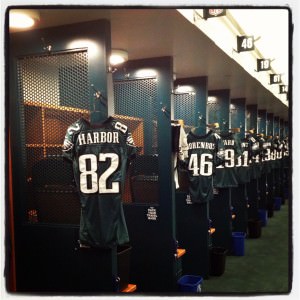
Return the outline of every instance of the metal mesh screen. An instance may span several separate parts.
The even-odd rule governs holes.
[[[267,135],[272,136],[273,136],[273,115],[268,115],[267,118],[266,125],[267,131]]]
[[[123,197],[124,201],[128,203],[134,202],[145,203],[158,203],[158,154],[157,131],[157,80],[154,78],[148,78],[142,79],[118,81],[114,81],[114,104],[115,118],[122,120],[128,127],[133,136],[134,141],[138,149],[138,154],[136,158],[132,163],[126,179],[125,193]]]
[[[247,130],[254,129],[257,133],[257,120],[258,116],[257,113],[256,108],[250,105],[251,106],[247,107],[246,114],[246,128]]]
[[[207,106],[208,123],[217,123],[215,122],[221,123],[221,114],[220,116],[221,110],[221,106],[220,101],[218,101],[216,97],[208,97]]]
[[[26,210],[29,222],[79,223],[80,208],[78,196],[72,183],[72,174],[71,165],[63,161],[61,154],[61,147],[68,126],[81,117],[89,118],[88,54],[86,50],[37,55],[18,58],[18,88],[21,112],[21,123],[23,135],[23,154],[26,165],[26,178],[28,193]]]
[[[257,123],[258,133],[263,133],[265,132],[261,131],[262,127],[262,122],[263,124],[262,119],[261,117],[257,117]]]
[[[189,132],[192,127],[197,125],[194,120],[195,120],[195,116],[196,110],[195,112],[196,104],[196,95],[194,94],[185,93],[183,94],[175,94],[173,100],[174,98],[174,118],[176,119],[180,119],[184,120],[184,128],[187,133]]]
[[[240,124],[238,124],[239,121],[238,116],[239,118],[238,113],[238,107],[232,104],[230,104],[230,119],[229,117],[230,122],[229,127],[232,128],[240,127]]]

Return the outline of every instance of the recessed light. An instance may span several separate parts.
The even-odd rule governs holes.
[[[16,28],[23,29],[32,27],[39,18],[39,15],[37,11],[24,9],[12,9],[14,10],[10,10],[9,17],[9,27],[12,28]]]
[[[123,63],[127,61],[128,59],[128,52],[124,50],[116,49],[112,49],[110,59],[110,65],[115,66]]]

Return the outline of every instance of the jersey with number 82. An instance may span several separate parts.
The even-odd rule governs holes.
[[[107,188],[107,182],[108,178],[116,172],[119,166],[119,156],[115,153],[99,153],[99,162],[104,162],[110,160],[109,167],[104,171],[102,175],[98,178],[98,174],[97,170],[98,166],[97,157],[95,154],[84,154],[79,157],[80,184],[80,192],[88,194],[94,193],[105,194],[111,193],[111,194],[120,192],[120,182],[115,181],[111,183],[111,188]],[[90,176],[91,181],[91,185],[92,186],[88,187],[88,180]],[[89,162],[91,167],[87,171],[87,163]]]
[[[80,119],[71,125],[68,129],[65,137],[63,149],[63,156],[73,162],[74,177],[78,188],[81,205],[80,238],[81,243],[95,247],[111,247],[128,242],[129,239],[122,206],[121,197],[124,184],[127,161],[135,154],[136,148],[126,125],[111,117],[98,126],[92,126],[86,119]]]

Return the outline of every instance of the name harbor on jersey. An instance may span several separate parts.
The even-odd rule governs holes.
[[[79,145],[93,144],[112,143],[120,143],[119,140],[119,133],[116,131],[94,131],[92,132],[83,132],[78,135],[78,141]]]

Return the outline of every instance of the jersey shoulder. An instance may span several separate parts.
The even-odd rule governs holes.
[[[113,117],[109,117],[106,121],[106,123],[109,123],[112,128],[120,132],[120,133],[125,135],[128,134],[128,126],[126,125],[121,121]]]
[[[86,120],[82,118],[81,118],[77,120],[68,127],[66,133],[64,140],[62,149],[63,153],[67,153],[68,152],[73,148],[74,144],[74,136],[81,131],[87,127],[87,125],[88,125]]]
[[[217,140],[221,140],[222,139],[220,135],[218,133],[214,132],[213,131],[212,136]]]

